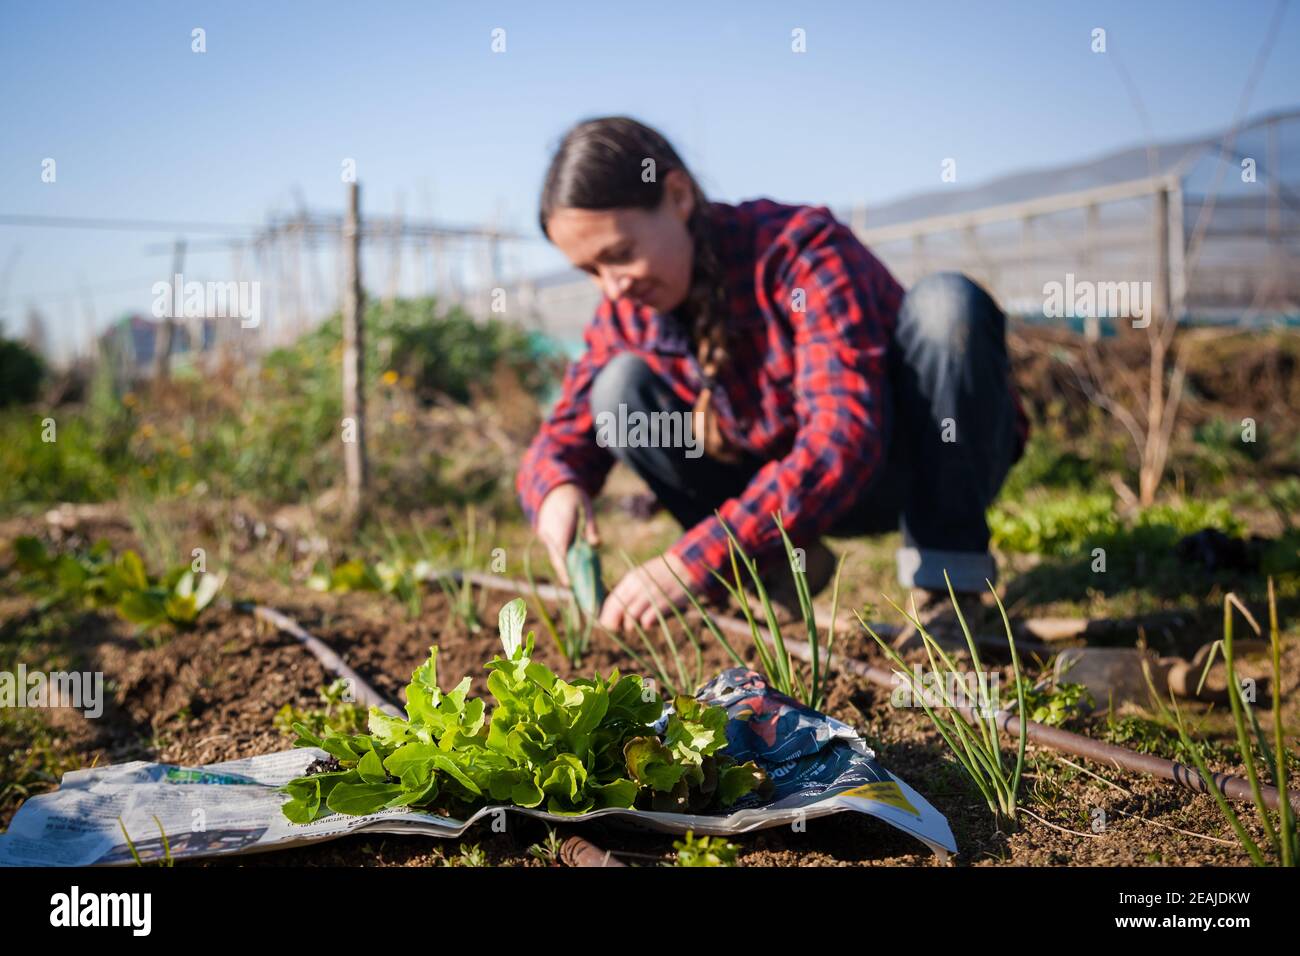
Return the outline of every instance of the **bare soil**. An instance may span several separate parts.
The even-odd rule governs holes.
[[[141,759],[192,765],[282,750],[292,742],[272,724],[275,713],[287,702],[307,711],[318,706],[317,691],[330,680],[317,661],[292,638],[230,608],[210,610],[193,631],[177,633],[159,646],[142,644],[123,621],[91,612],[76,618],[74,625],[22,649],[24,658],[59,659],[104,672],[109,698],[102,718],[90,722],[74,711],[47,711],[63,750],[78,756],[83,765]],[[1164,782],[1108,768],[1090,767],[1096,778],[1031,745],[1024,805],[1045,823],[1026,815],[1015,833],[999,833],[978,792],[952,760],[922,711],[892,708],[888,691],[853,676],[836,675],[826,711],[860,730],[888,769],[902,777],[947,816],[961,851],[956,863],[971,865],[1244,865],[1249,862],[1211,799]],[[413,620],[396,600],[373,594],[324,595],[263,580],[242,579],[227,584],[227,595],[275,606],[331,645],[379,691],[401,703],[406,680],[434,643],[439,645],[439,677],[445,687],[470,674],[476,693],[485,694],[480,666],[498,650],[494,620],[505,595],[486,595],[482,606],[485,629],[473,635],[451,619],[442,594],[430,593]],[[925,846],[868,816],[847,813],[808,822],[806,832],[777,829],[737,837],[742,865],[936,865]],[[306,847],[211,863],[274,865],[435,865],[458,854],[457,841],[364,834]],[[600,824],[577,824],[575,830],[630,863],[646,865],[672,858],[671,838]],[[490,864],[541,865],[526,850],[546,835],[543,824],[513,817],[508,833],[474,832],[463,842],[480,846]],[[638,669],[624,652],[598,636],[580,672]],[[27,597],[10,595],[0,599],[0,619],[7,631],[38,616]],[[575,674],[530,614],[542,660],[564,677]],[[1300,673],[1300,648],[1291,641],[1284,662],[1287,713],[1294,709],[1296,673]],[[868,637],[843,640],[836,652],[864,658],[877,656]],[[720,647],[708,646],[705,658],[709,676],[731,663]],[[1258,836],[1259,823],[1242,807],[1242,815]],[[0,817],[7,827],[13,806]]]

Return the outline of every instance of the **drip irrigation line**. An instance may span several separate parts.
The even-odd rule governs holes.
[[[356,703],[367,708],[373,706],[391,716],[402,717],[402,711],[366,681],[353,669],[327,644],[304,629],[293,618],[265,606],[244,602],[233,604],[237,611],[248,613],[296,639],[318,660],[328,673],[350,682]]]
[[[603,849],[575,834],[571,834],[562,842],[559,855],[562,862],[571,867],[625,867],[626,865],[617,859],[612,852]]]
[[[1196,768],[1149,754],[1144,754],[1035,721],[1025,720],[1024,725],[1027,738],[1049,749],[1087,758],[1095,762],[1168,780],[1197,793],[1210,793],[1210,789]],[[898,684],[893,673],[872,666],[863,661],[842,656],[832,660],[831,667],[839,666],[878,685],[891,688]],[[1226,798],[1252,804],[1254,800],[1249,780],[1229,774],[1213,773],[1214,781]],[[1022,722],[1015,714],[1000,708],[992,715],[996,725],[1008,735],[1018,739]],[[811,661],[811,651],[806,643],[786,639],[785,644],[791,655],[805,661]],[[1270,809],[1279,810],[1279,794],[1277,788],[1260,784],[1261,797]],[[972,722],[977,719],[974,708],[954,707]],[[1291,791],[1291,804],[1300,806],[1300,793]]]
[[[1107,765],[1167,780],[1198,793],[1210,793],[1210,787],[1194,767],[1100,741],[1027,719],[1023,724],[1028,739],[1047,749],[1082,757]],[[431,578],[450,577],[489,589],[527,595],[535,593],[528,583],[485,573],[451,571],[432,574]],[[879,686],[892,688],[898,684],[894,673],[854,658],[836,654],[827,666],[860,676]],[[1245,778],[1216,772],[1212,778],[1227,799],[1248,803],[1254,802],[1250,784]],[[993,716],[997,726],[1010,736],[1018,739],[1022,722],[1014,713],[999,709]],[[534,590],[539,599],[555,602],[568,602],[573,598],[571,589],[553,585],[538,585]],[[751,635],[749,624],[737,618],[721,615],[713,619],[719,629],[741,636]],[[811,662],[811,649],[806,642],[784,639],[784,645],[792,656],[806,662]],[[1260,783],[1261,800],[1271,809],[1276,810],[1280,807],[1279,789]],[[972,708],[954,707],[971,720],[976,719]],[[1300,792],[1288,791],[1293,806],[1300,806]],[[771,635],[764,626],[757,629],[765,641],[771,642]]]

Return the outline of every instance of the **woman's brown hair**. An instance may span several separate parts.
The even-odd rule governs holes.
[[[726,318],[727,308],[722,271],[708,227],[707,198],[673,147],[659,132],[629,117],[606,117],[583,121],[568,131],[562,140],[545,176],[539,210],[539,225],[548,236],[548,221],[555,210],[562,208],[593,210],[632,208],[650,210],[658,208],[664,197],[663,179],[670,171],[681,170],[690,182],[695,202],[686,226],[693,242],[692,273],[687,298],[678,311],[687,320],[705,380],[694,410],[702,415],[704,450],[710,456],[723,461],[736,461],[739,455],[727,445],[719,430],[712,402],[718,376],[729,359]],[[647,182],[643,175],[646,160],[653,160],[654,175]]]

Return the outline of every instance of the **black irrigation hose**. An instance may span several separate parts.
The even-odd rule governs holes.
[[[1037,722],[1029,720],[1025,722],[1026,736],[1035,743],[1050,749],[1087,758],[1101,764],[1142,773],[1169,780],[1198,793],[1210,793],[1209,787],[1195,768],[1152,755],[1135,752],[1128,749]],[[839,666],[884,687],[897,686],[894,675],[854,658],[840,657],[832,662],[832,667]],[[1228,799],[1249,803],[1255,802],[1247,779],[1228,774],[1214,773],[1214,781]],[[998,710],[994,717],[997,726],[1009,735],[1019,739],[1021,721],[1015,714],[1005,710]],[[1279,810],[1279,793],[1276,788],[1260,783],[1261,797],[1270,809]],[[806,661],[811,659],[810,649],[806,643],[786,640],[785,645],[791,655]],[[958,707],[969,720],[975,719],[973,708]],[[1291,803],[1300,806],[1300,793],[1291,790]]]
[[[560,849],[560,860],[570,867],[625,867],[626,865],[620,861],[609,851],[602,849],[580,836],[573,834],[564,839]]]
[[[1138,753],[1121,747],[1030,720],[1024,722],[1026,735],[1032,741],[1049,749],[1088,758],[1101,764],[1165,779],[1198,793],[1210,793],[1209,786],[1195,768],[1152,755]],[[855,674],[883,687],[896,687],[896,675],[856,659],[837,655],[829,665]],[[451,572],[450,576],[490,589],[527,595],[533,592],[528,583],[479,572]],[[1212,778],[1228,799],[1249,803],[1255,802],[1249,782],[1245,778],[1216,772]],[[715,616],[714,621],[720,629],[737,635],[750,636],[748,622],[730,616]],[[537,585],[536,592],[540,599],[559,602],[571,600],[572,590],[554,585]],[[1000,710],[995,718],[999,727],[1009,735],[1019,738],[1021,721],[1015,714]],[[791,655],[805,661],[811,660],[811,650],[806,643],[787,639],[783,642]],[[1270,809],[1279,810],[1279,789],[1260,783],[1261,798]],[[1292,806],[1300,806],[1300,793],[1289,791]],[[767,629],[760,626],[759,630],[765,640],[772,640]],[[959,708],[970,718],[973,712],[968,708]]]
[[[328,673],[350,682],[355,701],[364,707],[374,706],[391,716],[403,716],[402,711],[368,683],[354,670],[327,644],[306,631],[293,619],[282,613],[267,607],[250,603],[241,602],[233,605],[237,611],[248,613],[297,639],[318,660]]]

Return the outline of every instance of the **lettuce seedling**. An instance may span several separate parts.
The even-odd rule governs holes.
[[[156,581],[150,578],[137,552],[127,550],[114,558],[107,542],[101,541],[85,553],[50,555],[38,538],[23,536],[14,541],[16,563],[23,576],[24,587],[43,594],[41,609],[67,602],[94,609],[112,607],[121,618],[147,632],[169,622],[178,627],[190,627],[212,602],[224,582],[224,575],[194,572],[187,564],[173,568]]]
[[[437,647],[413,674],[407,689],[406,719],[370,710],[367,734],[315,733],[304,723],[295,723],[296,745],[320,748],[331,756],[282,788],[289,796],[283,811],[292,822],[307,823],[329,811],[359,816],[397,807],[468,811],[489,802],[543,808],[552,813],[577,815],[608,807],[706,811],[724,809],[752,791],[770,788],[766,774],[753,762],[739,764],[725,754],[727,712],[685,696],[677,697],[661,736],[655,729],[666,709],[662,698],[639,676],[618,674],[565,681],[534,659],[535,633],[524,635],[525,603],[517,598],[502,609],[498,622],[504,652],[486,664],[487,686],[494,703],[489,717],[484,699],[470,697],[468,676],[449,692],[441,691],[437,678]]]

